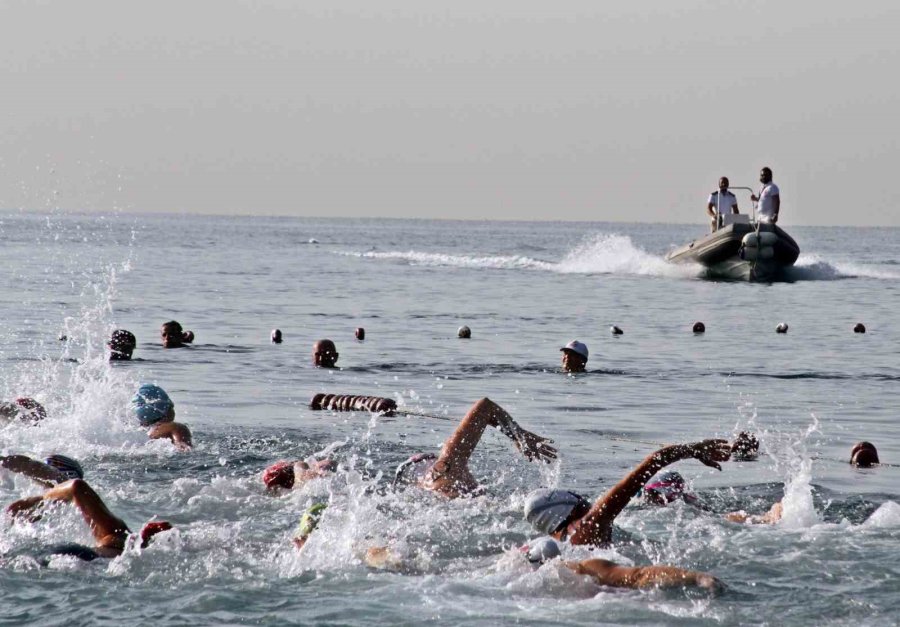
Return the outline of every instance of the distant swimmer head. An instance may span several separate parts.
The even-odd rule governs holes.
[[[438,456],[434,453],[417,453],[398,465],[395,472],[395,477],[392,483],[392,487],[402,484],[412,483],[423,477],[431,465],[429,462],[436,460]]]
[[[867,468],[881,463],[880,462],[876,447],[871,442],[865,441],[861,441],[854,445],[851,451],[851,457],[850,461],[851,465],[862,468]]]
[[[524,552],[529,563],[534,566],[539,566],[562,555],[560,549],[556,541],[549,537],[539,539],[524,546],[520,549]]]
[[[610,331],[612,335],[621,335],[625,332],[619,327],[614,325],[610,327]]]
[[[358,341],[364,341],[366,333],[364,328],[360,327],[359,327],[357,328],[356,328],[354,333],[355,337]]]
[[[735,461],[752,461],[756,459],[758,455],[759,445],[759,441],[754,434],[746,432],[740,432],[732,444],[731,449],[731,459]]]
[[[271,342],[277,344],[283,343],[282,331],[279,329],[273,329],[271,332]]]
[[[530,493],[524,507],[524,515],[526,520],[537,530],[545,534],[551,535],[558,531],[572,519],[585,514],[590,508],[590,503],[582,496],[570,491],[553,489],[539,489]]]
[[[29,397],[20,397],[11,402],[0,402],[0,419],[4,419],[8,421],[16,420],[28,423],[35,424],[43,420],[47,417],[47,411],[41,404],[34,399]]]
[[[265,469],[262,478],[267,490],[272,491],[283,489],[289,490],[293,488],[295,480],[294,465],[292,462],[284,461],[279,461]]]
[[[141,425],[150,426],[160,422],[166,422],[174,419],[174,404],[166,392],[158,386],[153,384],[142,384],[131,401],[131,407]]]
[[[173,320],[162,324],[160,332],[162,343],[164,348],[175,348],[183,346],[184,342],[184,332],[180,323]]]
[[[462,325],[464,326],[459,327],[457,334],[458,338],[465,339],[471,339],[471,330],[468,326]]]
[[[788,331],[789,327],[787,323],[782,322],[777,325],[776,329],[776,333],[782,334],[786,334]]]
[[[110,350],[109,361],[125,360],[131,360],[133,352],[136,347],[136,338],[133,333],[124,329],[117,329],[111,332],[111,336],[107,343],[107,345]]]
[[[140,531],[141,544],[141,548],[146,548],[149,544],[152,538],[159,533],[173,529],[173,525],[166,521],[153,521],[145,524]]]
[[[76,479],[84,479],[84,472],[82,467],[78,461],[70,457],[60,454],[52,454],[44,460],[47,465],[52,467],[62,474],[67,480]]]
[[[853,329],[854,334],[855,333],[859,333],[863,334],[866,333],[866,328],[864,324],[860,322],[855,325]]]
[[[559,350],[563,353],[561,358],[562,368],[565,372],[584,372],[589,353],[586,345],[578,340],[572,340]]]
[[[646,500],[651,503],[659,505],[665,505],[685,497],[685,480],[678,472],[672,471],[667,471],[659,475],[644,486],[643,491]]]
[[[705,333],[705,325],[702,321],[699,321],[695,322],[692,329],[694,334],[698,334]]]
[[[334,368],[338,359],[339,354],[333,341],[329,339],[324,339],[315,341],[312,352],[313,362],[316,367],[329,368]]]

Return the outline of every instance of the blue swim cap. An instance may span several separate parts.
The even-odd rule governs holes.
[[[153,384],[142,384],[132,399],[131,405],[139,422],[144,426],[150,426],[165,419],[174,406],[170,398],[163,389]]]
[[[70,457],[59,454],[55,454],[45,458],[45,463],[58,471],[65,476],[68,480],[75,479],[84,479],[84,472],[82,467],[78,461]]]

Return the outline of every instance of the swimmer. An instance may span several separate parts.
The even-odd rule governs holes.
[[[389,546],[369,546],[361,558],[366,565],[373,569],[403,572],[408,572],[409,568],[404,562],[402,555]],[[310,506],[303,514],[298,525],[293,534],[292,542],[297,550],[302,549],[319,524],[328,505],[322,501]]]
[[[333,341],[329,339],[324,339],[315,341],[312,352],[313,362],[316,367],[325,368],[336,368],[336,364],[339,354]]]
[[[47,490],[43,495],[20,499],[7,507],[7,513],[15,519],[24,519],[34,523],[42,517],[40,511],[46,502],[62,502],[73,503],[80,511],[85,521],[89,526],[96,543],[94,548],[76,544],[68,544],[50,548],[50,554],[70,555],[88,561],[101,557],[112,558],[121,555],[125,548],[127,540],[132,533],[122,519],[115,517],[96,492],[82,479],[74,479]],[[169,522],[156,521],[145,524],[140,532],[141,548],[146,548],[154,535],[173,528]]]
[[[174,421],[175,415],[174,405],[167,393],[161,388],[152,384],[142,384],[131,401],[131,406],[138,420],[142,426],[149,427],[148,434],[149,439],[169,439],[180,451],[190,450],[192,446],[192,433],[186,425]]]
[[[191,331],[184,331],[180,323],[174,320],[164,323],[161,327],[161,336],[163,348],[177,348],[182,347],[186,344],[192,343],[194,339],[194,333]]]
[[[128,360],[132,359],[132,353],[136,346],[136,338],[132,332],[122,329],[115,329],[112,333],[107,345],[110,350],[109,361]]]
[[[856,467],[863,468],[868,468],[880,464],[877,449],[872,443],[865,441],[861,441],[854,445],[851,452],[850,464]]]
[[[697,496],[686,491],[686,483],[683,477],[676,471],[666,471],[653,478],[642,488],[641,493],[647,503],[659,506],[665,506],[676,501],[682,501],[692,506],[705,511],[712,511],[701,502]]]
[[[729,459],[731,453],[728,441],[720,439],[710,439],[695,443],[663,447],[646,458],[616,485],[595,501],[593,505],[582,496],[570,491],[554,489],[542,489],[532,492],[527,499],[524,510],[525,518],[537,530],[559,540],[566,540],[573,544],[604,546],[611,542],[614,520],[651,477],[668,465],[684,459],[693,458],[708,466],[721,470],[719,463]]]
[[[302,548],[318,525],[328,504],[323,502],[318,502],[309,507],[302,516],[293,536],[292,541],[294,545],[298,550]]]
[[[44,487],[49,488],[72,479],[84,479],[84,470],[77,460],[60,454],[49,455],[43,462],[21,455],[0,456],[0,467],[15,473],[24,475],[32,479]]]
[[[262,479],[267,491],[276,492],[298,488],[310,480],[326,476],[338,469],[335,461],[327,458],[314,461],[310,464],[301,460],[293,462],[281,461],[270,466],[263,471]]]
[[[271,342],[277,344],[281,344],[283,341],[283,335],[281,329],[273,329],[271,332]]]
[[[549,444],[553,441],[537,435],[520,427],[504,409],[489,399],[484,397],[471,407],[454,432],[444,443],[439,455],[421,454],[405,462],[398,470],[398,474],[404,474],[420,462],[430,462],[420,466],[415,482],[421,487],[438,493],[448,498],[474,494],[480,486],[468,468],[469,460],[488,425],[497,428],[512,441],[518,450],[529,460],[539,460],[549,463],[558,456],[556,449]]]
[[[717,578],[707,573],[670,566],[648,566],[632,567],[622,566],[608,560],[595,558],[579,561],[564,561],[562,565],[578,574],[590,576],[598,585],[621,588],[640,589],[660,588],[665,589],[692,587],[698,587],[714,592],[721,592],[725,587]],[[538,566],[561,555],[558,545],[552,539],[546,538],[533,543],[527,550],[526,557],[531,565]]]
[[[471,339],[471,330],[468,326],[462,325],[464,326],[459,327],[457,334],[458,338],[463,339]]]
[[[578,373],[585,372],[585,367],[588,360],[588,349],[585,344],[577,340],[573,340],[559,350],[563,353],[561,360],[563,371],[569,373]]]
[[[0,421],[12,422],[17,421],[27,423],[34,425],[47,418],[47,411],[43,406],[33,398],[25,397],[21,397],[12,402],[0,402]]]

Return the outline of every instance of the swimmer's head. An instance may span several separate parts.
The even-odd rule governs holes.
[[[867,468],[880,463],[877,450],[873,444],[867,441],[861,441],[854,445],[851,451],[851,456],[850,463],[856,467]]]
[[[692,328],[693,333],[698,334],[704,333],[705,331],[705,325],[702,321],[698,321],[696,322],[695,322]]]
[[[542,538],[522,547],[522,551],[524,552],[529,563],[534,566],[539,566],[548,561],[560,556],[561,554],[558,544],[551,538]]]
[[[759,440],[752,434],[745,432],[741,432],[733,442],[731,448],[731,459],[735,461],[752,461],[756,459],[758,455],[759,445]]]
[[[28,423],[36,424],[47,417],[46,409],[38,402],[35,399],[27,397],[21,397],[12,402],[4,402],[0,403],[0,418],[4,418],[8,420],[17,420]]]
[[[312,352],[313,362],[316,367],[330,368],[334,368],[338,359],[339,354],[333,341],[329,339],[322,339],[314,343]]]
[[[153,384],[142,384],[131,401],[131,407],[141,425],[150,426],[162,422],[174,420],[174,405],[167,393],[161,388]]]
[[[84,479],[84,472],[82,467],[78,461],[70,457],[60,454],[53,454],[45,459],[45,463],[53,468],[63,475],[67,480],[76,479]]]
[[[293,542],[297,548],[302,548],[308,538],[318,526],[324,511],[327,507],[327,503],[319,502],[310,506],[302,516],[293,536]]]
[[[464,325],[459,328],[457,334],[460,339],[471,339],[471,330],[468,326]]]
[[[643,489],[644,496],[648,502],[659,505],[666,505],[687,496],[685,492],[685,480],[678,472],[672,471],[668,471],[659,475],[646,484]]]
[[[173,320],[162,324],[160,332],[162,343],[164,348],[174,348],[183,346],[184,342],[184,332],[180,323]]]
[[[573,340],[560,349],[563,354],[561,359],[562,365],[562,369],[566,372],[584,372],[589,353],[586,345],[578,340]]]
[[[357,327],[359,328],[356,328],[354,334],[356,339],[360,341],[364,341],[365,339],[365,329],[361,327]]]
[[[526,520],[537,530],[545,534],[551,535],[562,530],[564,526],[586,514],[590,508],[590,502],[580,495],[570,491],[549,489],[539,489],[530,493],[524,507],[524,515]]]
[[[286,461],[280,461],[265,469],[262,478],[267,490],[273,491],[280,489],[292,489],[295,481],[294,463]]]
[[[395,488],[398,484],[411,482],[411,477],[414,468],[420,464],[424,465],[427,462],[433,461],[437,459],[436,453],[419,453],[410,457],[396,467],[395,476],[391,486]]]
[[[281,329],[273,329],[271,333],[271,342],[274,343],[279,344],[283,342],[283,337]]]
[[[152,537],[161,532],[169,530],[173,528],[172,524],[166,521],[155,521],[144,524],[140,532],[141,544],[141,548],[146,548],[149,544]]]
[[[136,337],[129,331],[122,329],[117,329],[112,332],[110,339],[106,342],[110,350],[110,354],[109,358],[111,361],[120,360],[130,360],[136,345]]]

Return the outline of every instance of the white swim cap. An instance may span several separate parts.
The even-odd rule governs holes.
[[[540,489],[530,493],[524,507],[525,518],[534,528],[543,533],[550,534],[556,531],[567,519],[575,508],[580,504],[589,505],[588,501],[576,493],[564,490]]]
[[[530,544],[526,553],[527,558],[529,562],[534,565],[539,565],[544,563],[557,557],[561,554],[558,544],[551,538],[542,538]]]

